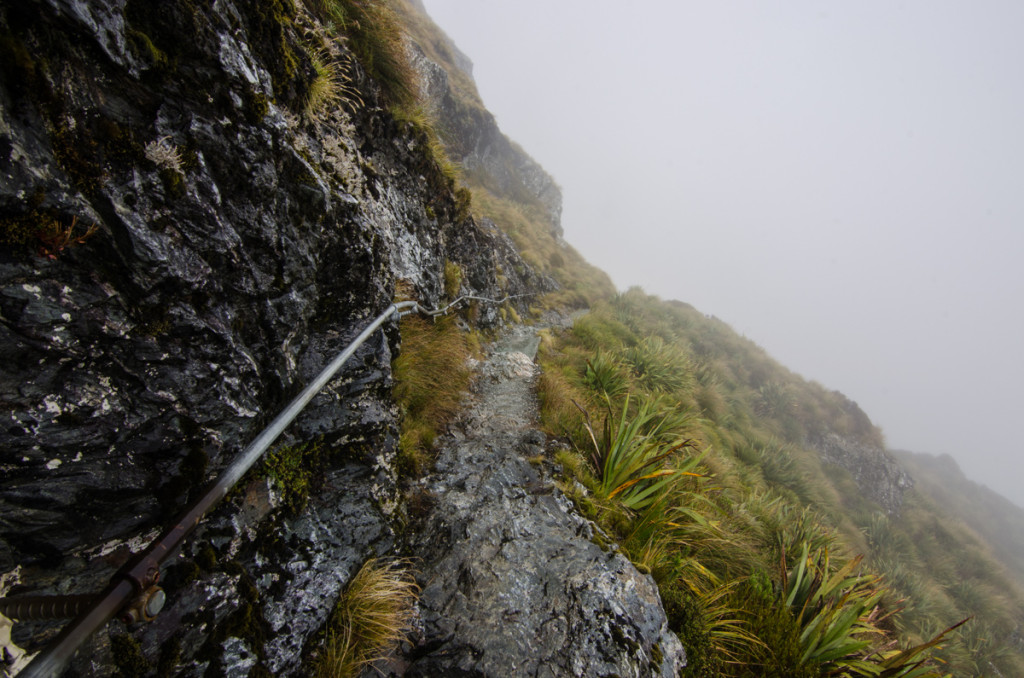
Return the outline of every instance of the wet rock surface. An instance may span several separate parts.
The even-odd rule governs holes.
[[[531,428],[537,415],[532,383],[537,373],[531,357],[517,349],[533,346],[533,332],[522,328],[505,337],[481,368],[473,401],[458,429],[446,438],[434,472],[417,488],[429,498],[430,509],[413,540],[412,551],[422,562],[421,628],[395,676],[674,676],[685,663],[685,654],[677,638],[670,632],[653,578],[640,574],[624,556],[592,541],[594,526],[579,515],[551,481],[530,459],[544,454],[545,435]]]

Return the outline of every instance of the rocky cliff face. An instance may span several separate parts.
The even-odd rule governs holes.
[[[903,494],[913,486],[913,478],[905,471],[891,454],[881,447],[865,441],[842,436],[832,432],[822,434],[812,439],[809,445],[820,454],[823,461],[841,467],[850,473],[858,487],[865,496],[880,506],[890,515],[898,515],[903,502]]]
[[[47,0],[0,7],[0,240],[0,395],[9,417],[0,431],[0,571],[21,582],[13,591],[92,592],[153,529],[173,517],[189,496],[240,450],[283,404],[393,298],[401,279],[429,306],[441,301],[446,261],[462,267],[463,292],[491,297],[539,291],[550,286],[524,264],[504,235],[465,216],[421,137],[389,115],[377,89],[338,41],[330,45],[330,59],[345,66],[352,90],[326,110],[307,106],[320,30],[315,20],[288,2],[143,3],[136,0]],[[241,676],[258,664],[275,674],[295,671],[312,630],[319,628],[353,565],[393,545],[395,408],[390,399],[390,363],[399,341],[394,326],[368,343],[290,431],[291,440],[319,442],[303,459],[315,490],[307,508],[295,514],[264,480],[238,491],[231,508],[213,519],[164,577],[175,603],[141,638],[150,660]],[[78,661],[82,675],[109,673],[114,663],[105,634]],[[494,309],[484,308],[479,323],[500,323]],[[39,627],[19,625],[23,643]]]
[[[497,195],[505,196],[521,203],[539,205],[545,214],[551,231],[556,236],[562,236],[561,220],[562,202],[561,190],[551,176],[522,149],[503,134],[491,113],[463,96],[452,86],[450,73],[441,65],[431,60],[419,45],[414,42],[410,45],[413,61],[421,79],[421,86],[431,113],[440,121],[449,153],[461,164],[465,172]],[[458,69],[461,53],[449,42],[448,49]]]

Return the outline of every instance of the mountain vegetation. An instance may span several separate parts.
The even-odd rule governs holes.
[[[907,464],[926,484],[894,483],[889,502],[858,465],[823,453],[824,440],[835,438],[866,448],[896,469],[881,433],[849,398],[790,372],[725,323],[682,302],[661,300],[635,288],[619,294],[553,232],[542,202],[524,191],[496,190],[493,173],[462,171],[458,180],[471,191],[474,214],[491,219],[512,237],[528,262],[557,279],[561,290],[538,301],[535,308],[590,309],[567,331],[545,331],[541,348],[539,393],[545,430],[566,443],[559,455],[565,492],[642,568],[657,579],[671,624],[687,647],[691,676],[929,676],[1024,675],[1024,595],[1009,547],[995,549],[986,541],[1004,532],[984,529],[991,502],[967,520],[956,517],[946,496],[959,491]],[[464,159],[468,120],[487,114],[449,39],[409,2],[396,3],[411,37],[452,77],[444,116],[435,121],[446,150],[457,163]]]

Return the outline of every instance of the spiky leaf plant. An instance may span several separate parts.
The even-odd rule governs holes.
[[[843,675],[844,672],[859,671],[871,676],[861,653],[882,633],[875,624],[874,618],[877,606],[885,592],[876,576],[855,574],[861,558],[852,560],[833,574],[828,551],[822,549],[810,555],[808,545],[804,544],[796,566],[786,575],[785,606],[792,611],[801,629],[800,639],[803,651],[800,660],[801,664],[810,663],[821,667],[823,674]]]
[[[782,571],[785,585],[781,593],[783,602],[797,622],[801,649],[799,667],[814,667],[820,676],[834,676],[894,678],[937,678],[942,676],[929,661],[929,651],[941,643],[945,636],[964,622],[949,628],[928,642],[903,649],[889,649],[881,624],[885,618],[879,604],[887,591],[878,576],[859,572],[861,557],[855,558],[833,572],[828,549],[820,549],[813,553],[805,543],[795,567]],[[877,650],[877,645],[887,649]]]
[[[584,379],[586,385],[601,394],[613,398],[617,398],[625,394],[628,389],[628,381],[622,365],[614,356],[604,351],[599,351],[594,354],[593,358],[586,361],[586,368]]]
[[[680,434],[678,425],[686,419],[666,410],[663,402],[653,398],[641,398],[635,412],[630,409],[630,398],[627,394],[617,421],[613,426],[614,409],[611,400],[607,398],[608,414],[605,420],[603,435],[600,443],[585,409],[586,427],[593,445],[592,461],[598,478],[597,494],[603,499],[615,499],[626,508],[639,511],[653,504],[678,478],[701,476],[694,471],[704,455],[692,455],[683,459],[678,458],[684,450],[695,450],[695,441]]]

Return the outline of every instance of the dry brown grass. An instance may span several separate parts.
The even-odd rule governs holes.
[[[387,562],[371,559],[362,566],[340,598],[329,623],[329,630],[322,650],[314,665],[313,674],[317,678],[349,678],[357,675],[367,666],[382,658],[403,639],[414,616],[419,589],[407,562],[398,560]]]
[[[443,318],[434,322],[410,315],[401,321],[400,331],[402,339],[401,352],[393,363],[394,397],[403,410],[403,422],[400,443],[400,461],[403,471],[417,476],[426,470],[433,441],[437,434],[459,411],[463,395],[468,389],[471,376],[468,360],[471,354],[470,344],[465,334],[458,329],[455,318]]]

